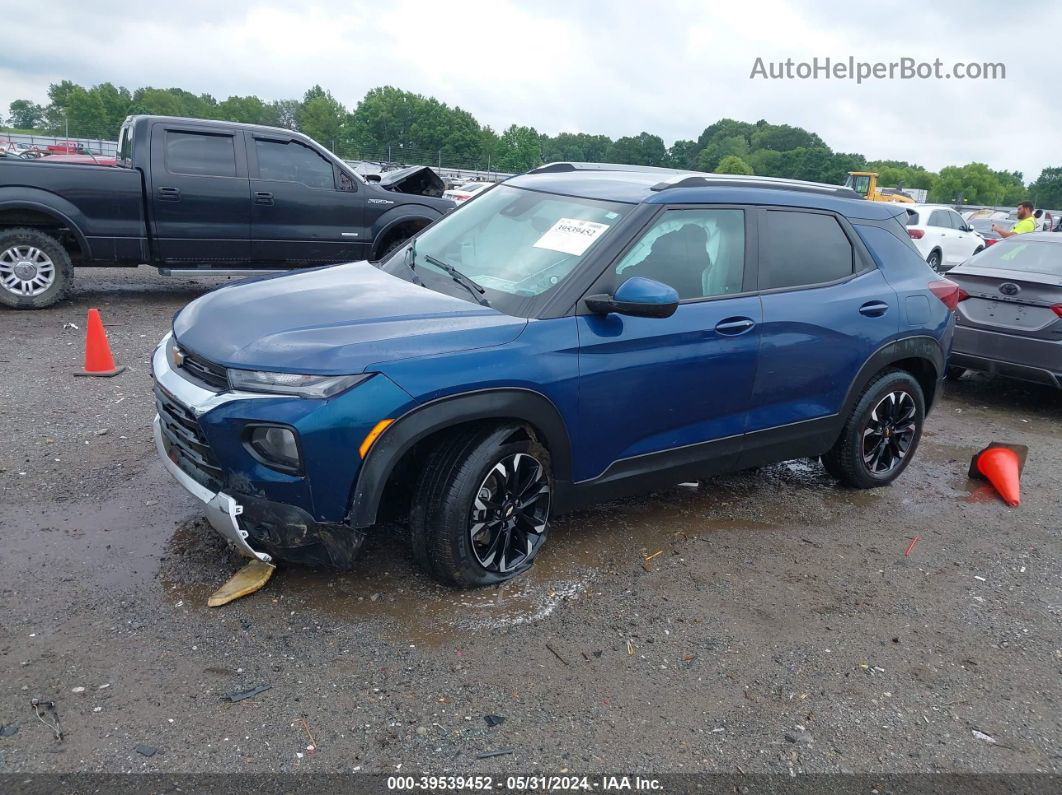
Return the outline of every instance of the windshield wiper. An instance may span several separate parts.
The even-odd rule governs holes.
[[[446,272],[456,282],[465,288],[475,299],[481,305],[491,307],[488,299],[484,297],[485,289],[480,285],[470,278],[462,273],[453,266],[431,255],[425,255],[425,260]]]

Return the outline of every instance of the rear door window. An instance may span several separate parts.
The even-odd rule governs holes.
[[[929,214],[928,225],[931,226],[945,228],[952,228],[950,223],[949,223],[946,211],[940,210],[934,210]]]
[[[759,275],[760,290],[807,286],[837,281],[854,274],[854,252],[852,244],[835,217],[828,214],[794,211],[772,211],[766,211],[766,220],[761,247]]]
[[[165,160],[166,168],[170,173],[209,176],[235,177],[237,172],[234,139],[232,135],[205,133],[186,131],[167,130],[165,134]]]

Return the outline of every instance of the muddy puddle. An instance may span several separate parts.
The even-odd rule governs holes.
[[[384,527],[372,533],[354,569],[346,573],[283,565],[263,591],[222,609],[266,621],[293,613],[322,622],[346,625],[377,624],[394,639],[427,646],[460,641],[470,633],[502,631],[548,618],[570,601],[592,599],[607,588],[611,575],[657,565],[692,540],[715,535],[754,533],[769,537],[829,525],[876,510],[885,492],[842,490],[826,475],[816,461],[796,460],[605,504],[562,517],[552,524],[550,539],[530,573],[500,587],[460,592],[436,584],[412,565],[402,527]],[[152,466],[104,501],[58,504],[49,507],[5,512],[0,521],[6,548],[0,555],[17,563],[21,573],[8,569],[0,582],[48,569],[56,576],[78,577],[87,587],[146,594],[166,606],[204,612],[207,597],[245,562],[202,519],[194,501],[169,482],[157,466]],[[917,462],[904,479],[910,494],[899,506],[890,500],[890,511],[908,511],[913,519],[926,509],[926,496],[941,508],[984,491],[965,478],[965,451],[927,439]]]
[[[638,567],[651,568],[686,542],[715,533],[782,533],[798,528],[832,523],[850,512],[864,511],[882,497],[873,493],[842,490],[812,461],[794,461],[698,483],[687,483],[646,496],[608,503],[562,517],[551,524],[550,539],[530,573],[496,588],[460,592],[436,584],[412,565],[402,527],[380,528],[371,535],[351,572],[316,570],[283,564],[265,589],[233,606],[240,610],[281,611],[344,624],[380,623],[394,640],[426,646],[465,642],[470,634],[494,632],[546,619],[570,601],[592,599],[607,587],[610,575]],[[193,609],[205,609],[206,597],[242,563],[201,520],[193,520],[179,529],[166,550],[159,576],[168,599],[181,599]]]

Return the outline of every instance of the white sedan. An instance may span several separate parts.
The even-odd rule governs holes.
[[[904,207],[908,210],[907,231],[919,251],[933,269],[943,273],[960,264],[986,247],[985,241],[957,212],[945,205],[911,204]]]
[[[466,201],[481,192],[485,189],[491,187],[494,183],[486,182],[471,182],[458,187],[444,192],[444,198],[449,198],[460,204]]]

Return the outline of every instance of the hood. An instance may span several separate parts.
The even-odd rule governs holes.
[[[487,307],[421,287],[387,274],[364,261],[292,273],[230,285],[196,299],[174,318],[173,331],[179,346],[218,364],[233,368],[326,374],[355,374],[373,364],[501,345],[517,339],[528,320],[509,316]]]
[[[380,175],[379,185],[387,190],[404,193],[435,197],[441,197],[446,189],[445,183],[431,168],[424,166],[414,166],[388,172]]]

